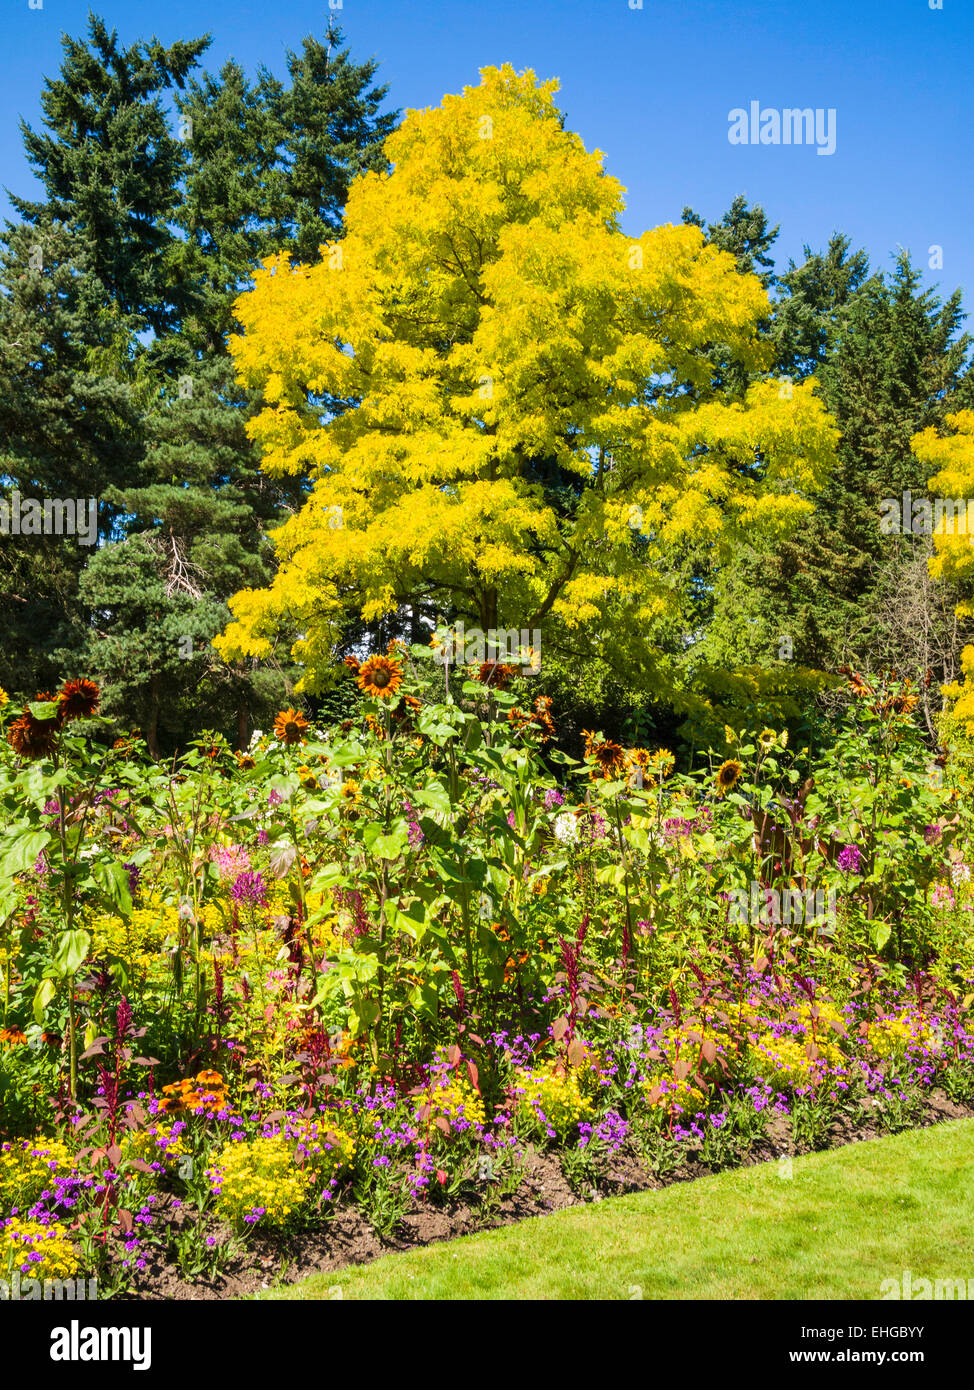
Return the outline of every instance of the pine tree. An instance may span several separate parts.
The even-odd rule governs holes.
[[[103,286],[107,301],[123,316],[135,318],[157,333],[178,323],[182,307],[179,284],[174,284],[168,268],[173,238],[169,222],[180,201],[179,183],[185,163],[184,147],[171,128],[163,100],[173,87],[179,88],[210,42],[209,36],[164,47],[156,38],[124,48],[99,17],[89,14],[87,42],[62,35],[64,55],[59,78],[46,80],[41,99],[45,131],[36,131],[21,121],[21,131],[28,159],[46,194],[44,202],[11,199],[22,219],[30,224],[57,221],[84,236],[92,252],[92,269]]]
[[[923,496],[927,480],[923,465],[909,447],[914,433],[937,424],[969,396],[971,380],[967,367],[971,339],[959,330],[963,319],[959,291],[942,302],[934,290],[925,289],[906,252],[898,255],[892,277],[869,275],[865,253],[849,254],[848,239],[834,236],[825,257],[813,257],[781,278],[786,292],[776,311],[772,333],[784,365],[799,381],[814,371],[824,400],[841,431],[836,466],[816,504],[816,511],[791,538],[771,546],[756,541],[745,547],[721,575],[715,597],[715,618],[701,650],[714,665],[790,662],[831,672],[844,662],[875,668],[894,644],[884,627],[889,595],[913,566],[921,540],[883,535],[880,526],[882,500],[900,498],[905,489]],[[902,668],[904,645],[898,644]]]
[[[32,225],[9,225],[0,252],[0,468],[7,502],[15,491],[25,498],[98,501],[98,539],[109,537],[119,516],[105,496],[109,488],[131,477],[141,454],[141,429],[136,392],[122,363],[131,327],[104,307],[104,289],[93,269],[93,251],[76,233],[38,217]],[[78,578],[92,550],[74,535],[7,535],[0,536],[0,609],[6,638],[0,658],[0,685],[33,699],[39,688],[52,686],[62,674],[64,649],[76,648],[84,637],[84,615],[78,601]]]
[[[237,326],[232,305],[259,261],[279,248],[317,260],[319,241],[340,226],[349,182],[362,167],[385,168],[380,142],[395,118],[376,114],[385,90],[372,87],[375,64],[354,65],[345,51],[333,52],[309,38],[300,57],[289,53],[290,87],[262,72],[252,85],[238,64],[226,63],[218,76],[191,77],[176,101],[187,153],[185,197],[173,220],[182,234],[169,257],[187,306],[178,332],[159,334],[147,354],[159,387],[147,416],[143,482],[112,494],[126,515],[124,547],[133,547],[137,562],[128,569],[108,552],[93,557],[82,590],[99,617],[88,651],[93,670],[133,672],[106,700],[108,711],[141,724],[153,751],[186,736],[195,711],[244,745],[254,722],[265,723],[299,674],[290,658],[258,670],[254,661],[221,662],[210,642],[229,619],[225,600],[241,589],[261,587],[272,579],[273,549],[265,533],[282,511],[299,506],[305,491],[301,478],[273,482],[259,473],[257,452],[244,427],[259,404],[259,393],[236,383],[227,341]],[[153,641],[130,626],[140,606],[140,586],[151,572]],[[330,47],[341,38],[332,30]]]

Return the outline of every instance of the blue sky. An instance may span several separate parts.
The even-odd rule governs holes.
[[[538,0],[347,0],[334,12],[356,57],[376,55],[394,107],[437,105],[443,94],[476,82],[478,68],[507,61],[562,80],[561,102],[571,128],[606,155],[606,167],[627,187],[627,232],[678,219],[686,203],[715,221],[739,191],[763,205],[782,231],[776,250],[779,271],[807,242],[818,250],[837,228],[869,251],[874,267],[888,267],[896,247],[908,247],[926,271],[930,245],[942,246],[943,269],[925,272],[947,292],[958,285],[974,300],[974,202],[970,132],[974,123],[974,0],[942,0],[943,9],[931,10],[929,0],[641,0]],[[252,0],[96,0],[92,5],[128,42],[153,33],[168,42],[210,30],[214,40],[205,65],[214,70],[230,55],[251,71],[261,62],[281,73],[285,48],[326,27],[329,0]],[[85,29],[88,0],[43,0],[42,10],[29,9],[29,0],[5,0],[0,26],[4,57],[0,101],[0,185],[27,194],[33,185],[16,132],[20,115],[36,124],[42,77],[58,70],[61,30],[78,35]],[[764,108],[835,108],[836,151],[825,157],[814,146],[734,145],[728,141],[728,113],[755,100]]]

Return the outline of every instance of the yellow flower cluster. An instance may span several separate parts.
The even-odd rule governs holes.
[[[451,1124],[460,1117],[473,1124],[484,1124],[486,1116],[482,1100],[466,1078],[452,1072],[439,1078],[432,1088],[415,1099],[417,1111],[427,1104],[431,1107],[430,1118],[433,1122],[438,1117],[444,1118]]]
[[[701,1108],[705,1099],[704,1093],[687,1078],[678,1079],[668,1072],[651,1076],[644,1086],[646,1097],[650,1104],[662,1107],[668,1114],[697,1113]],[[653,1093],[658,1086],[661,1093],[655,1097]]]
[[[818,1056],[813,1060],[806,1049],[812,1044],[811,1038],[777,1037],[772,1033],[767,1032],[760,1035],[751,1049],[751,1058],[756,1074],[773,1087],[782,1090],[806,1086],[820,1078],[826,1069],[843,1065],[843,1055],[835,1044],[822,1037],[818,1039]]]
[[[125,1158],[135,1158],[149,1164],[160,1163],[168,1174],[172,1175],[177,1172],[181,1161],[189,1152],[181,1134],[173,1135],[173,1124],[167,1126],[159,1125],[132,1133],[122,1145]]]
[[[917,1014],[908,1009],[897,1015],[878,1020],[868,1026],[868,1040],[874,1051],[882,1058],[904,1058],[908,1050],[921,1048],[937,1053],[942,1049],[939,1039]]]
[[[147,969],[158,955],[166,940],[177,935],[179,910],[167,907],[157,900],[144,907],[134,909],[127,919],[107,912],[99,915],[91,922],[92,950],[95,955],[115,955],[129,965]]]
[[[518,1117],[530,1125],[537,1125],[542,1114],[549,1125],[562,1138],[592,1110],[591,1102],[582,1094],[577,1071],[553,1062],[546,1067],[536,1070],[518,1068],[514,1076]]]
[[[230,1142],[223,1147],[216,1165],[207,1172],[216,1196],[216,1207],[221,1215],[238,1224],[253,1225],[281,1225],[305,1203],[314,1184],[313,1170],[297,1165],[292,1146],[283,1135],[259,1137],[249,1141]]]
[[[295,1157],[298,1163],[312,1173],[320,1185],[327,1184],[343,1169],[350,1165],[355,1151],[355,1141],[345,1130],[317,1121],[308,1121],[300,1124],[295,1133]]]
[[[65,1145],[57,1141],[34,1139],[0,1145],[0,1215],[14,1209],[23,1210],[32,1206],[55,1177],[64,1176],[74,1171],[75,1162]]]
[[[66,1228],[60,1224],[49,1226],[38,1222],[14,1219],[0,1229],[0,1270],[7,1278],[16,1271],[35,1279],[71,1278],[77,1272],[78,1262]]]

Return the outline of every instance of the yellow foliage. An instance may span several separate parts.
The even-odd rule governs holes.
[[[385,145],[392,172],[363,174],[350,189],[343,240],[323,247],[317,263],[292,268],[286,253],[267,259],[234,309],[244,332],[231,343],[239,379],[263,392],[264,407],[248,424],[269,475],[308,475],[313,487],[304,507],[273,533],[280,567],[269,589],[239,593],[231,603],[234,621],[215,645],[224,657],[269,655],[279,626],[297,621],[305,633],[294,649],[309,687],[323,684],[346,604],[371,621],[419,593],[482,627],[605,626],[608,611],[619,606],[632,648],[647,625],[673,608],[673,595],[659,577],[667,555],[690,539],[705,539],[717,562],[741,530],[782,532],[803,519],[830,463],[835,434],[810,382],[785,395],[768,379],[733,401],[714,385],[709,349],[716,342],[754,374],[771,366],[756,326],[769,310],[764,288],[691,226],[663,226],[633,239],[621,232],[622,187],[566,128],[554,100],[558,85],[506,67],[484,69],[479,85],[408,116]],[[557,509],[543,485],[555,469],[582,484],[576,510]],[[325,413],[317,402],[330,396],[350,407]]]

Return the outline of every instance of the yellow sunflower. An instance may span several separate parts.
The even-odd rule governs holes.
[[[742,774],[743,768],[740,762],[734,759],[728,759],[722,763],[717,773],[716,781],[719,794],[724,795],[735,787]]]

